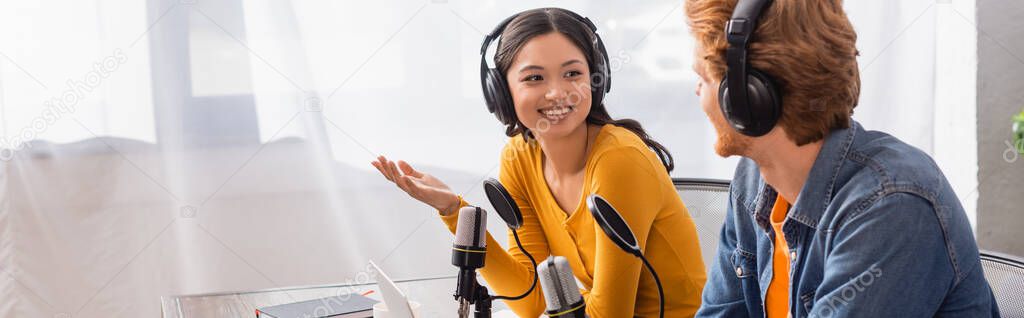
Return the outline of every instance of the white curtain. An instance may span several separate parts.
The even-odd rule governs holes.
[[[610,2],[383,1],[363,2],[242,0],[206,1],[154,0],[131,2],[107,0],[47,0],[0,3],[0,126],[3,131],[0,182],[0,317],[158,317],[160,296],[347,282],[355,279],[369,259],[379,262],[395,279],[453,274],[447,259],[450,236],[428,207],[412,200],[379,176],[368,163],[378,154],[409,161],[422,170],[435,174],[472,202],[489,207],[479,190],[480,180],[497,175],[498,156],[505,139],[502,128],[483,105],[478,81],[479,45],[482,35],[507,15],[528,8],[556,5],[575,10],[595,20],[611,54],[614,81],[608,103],[612,116],[636,118],[676,156],[675,177],[730,178],[736,159],[720,159],[712,152],[713,132],[693,96],[695,76],[690,69],[693,44],[683,21],[682,1]],[[869,1],[850,1],[846,6],[858,30],[864,93],[856,117],[868,127],[890,131],[929,152],[933,151],[935,122],[936,9],[930,1]],[[491,222],[491,233],[504,233],[500,222]]]

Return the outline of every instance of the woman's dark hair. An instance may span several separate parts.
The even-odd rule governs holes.
[[[554,32],[558,32],[564,35],[572,41],[576,47],[582,51],[586,57],[590,70],[592,84],[600,84],[605,83],[606,79],[593,77],[601,75],[598,64],[605,61],[594,61],[596,36],[584,23],[580,21],[570,12],[564,9],[556,8],[539,8],[522,12],[516,18],[512,20],[502,33],[498,44],[494,62],[502,74],[506,74],[516,54],[528,41],[537,36]],[[601,125],[610,124],[627,129],[641,138],[645,144],[655,152],[669,173],[674,169],[674,161],[672,156],[664,146],[653,139],[642,127],[638,121],[631,119],[612,119],[602,100],[601,104],[593,105],[586,119],[587,124]],[[526,138],[533,139],[533,134],[516,118],[515,122],[506,126],[506,135],[512,137],[521,134]],[[595,85],[595,90],[605,88]]]

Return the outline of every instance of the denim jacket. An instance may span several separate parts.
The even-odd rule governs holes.
[[[999,317],[996,301],[983,274],[978,249],[967,217],[953,190],[933,160],[923,152],[884,133],[865,130],[854,121],[849,129],[834,130],[828,135],[803,187],[786,218],[782,230],[791,252],[789,309],[793,317]],[[703,293],[703,303],[696,317],[764,317],[764,301],[768,285],[773,276],[772,262],[774,233],[768,219],[778,193],[765,183],[756,164],[745,157],[738,165],[730,191],[728,213],[720,235],[719,249]]]

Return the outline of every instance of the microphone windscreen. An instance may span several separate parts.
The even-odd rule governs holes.
[[[479,207],[468,206],[460,209],[458,219],[455,236],[454,245],[478,247],[482,248],[486,246],[486,213]]]
[[[582,301],[582,297],[578,288],[575,278],[566,258],[561,256],[552,256],[547,259],[537,266],[537,271],[547,306],[547,312],[564,312],[573,309],[574,305],[579,306]]]
[[[486,195],[492,206],[497,214],[506,224],[510,228],[514,230],[520,228],[523,222],[521,212],[518,208],[518,206],[514,199],[501,183],[495,179],[491,178],[484,181],[483,186]]]

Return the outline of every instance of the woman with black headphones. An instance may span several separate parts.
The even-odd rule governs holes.
[[[526,10],[505,20],[484,40],[481,63],[481,79],[488,108],[507,127],[506,133],[510,138],[502,153],[500,181],[514,198],[524,218],[518,233],[524,248],[538,260],[553,255],[566,257],[577,280],[581,283],[588,317],[657,316],[660,307],[656,283],[640,260],[618,248],[598,227],[584,202],[587,195],[597,193],[614,205],[633,231],[646,257],[658,270],[665,289],[665,315],[671,317],[693,316],[699,306],[706,275],[695,226],[667,173],[673,169],[673,158],[663,146],[651,138],[636,120],[611,118],[602,100],[610,88],[607,53],[592,21],[567,10],[556,8]],[[450,231],[455,232],[460,207],[468,205],[437,178],[416,170],[404,161],[393,162],[382,156],[372,163],[384,176],[414,198],[437,209]],[[516,295],[530,288],[534,269],[526,256],[515,247],[505,250],[488,234],[486,266],[479,271],[496,294]],[[523,299],[507,303],[520,317],[536,317],[545,312],[545,301],[539,288]],[[486,54],[492,41],[499,38],[492,68]]]

